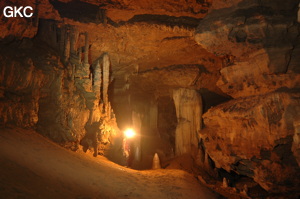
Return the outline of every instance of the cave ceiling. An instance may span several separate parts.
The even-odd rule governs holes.
[[[199,89],[203,88],[219,94],[223,94],[215,83],[218,78],[218,72],[221,66],[221,60],[202,48],[194,39],[194,32],[199,23],[209,10],[210,6],[209,1],[189,0],[168,0],[164,1],[156,0],[129,1],[125,0],[34,0],[20,1],[12,0],[8,4],[0,3],[1,8],[5,5],[31,5],[35,10],[35,18],[29,20],[24,18],[14,18],[7,19],[2,16],[0,37],[9,39],[13,36],[20,39],[25,38],[35,38],[38,33],[38,28],[44,20],[54,20],[58,27],[67,24],[75,27],[80,32],[88,32],[90,47],[90,64],[105,52],[109,53],[112,65],[112,74],[114,81],[114,92],[121,95],[127,83],[130,83],[130,89],[137,93],[154,93],[158,95],[168,95],[170,88],[183,87],[189,87]],[[205,81],[208,77],[210,81]]]

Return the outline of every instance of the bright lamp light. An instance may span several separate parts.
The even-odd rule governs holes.
[[[129,128],[125,130],[124,133],[125,137],[127,138],[131,138],[135,136],[136,134],[134,130],[130,128]]]

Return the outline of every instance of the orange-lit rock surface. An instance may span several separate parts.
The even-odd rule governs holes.
[[[35,10],[32,18],[6,18],[1,14],[0,19],[0,124],[33,128],[57,142],[63,143],[76,150],[82,145],[84,150],[96,148],[99,142],[99,154],[103,154],[108,147],[114,145],[114,150],[120,152],[121,144],[114,144],[114,136],[118,129],[133,124],[133,120],[138,120],[138,129],[141,133],[142,156],[152,160],[152,154],[143,154],[143,150],[157,153],[164,161],[173,157],[177,150],[175,144],[187,138],[184,143],[196,147],[198,141],[198,151],[202,151],[205,164],[211,174],[215,172],[210,166],[215,164],[219,168],[252,178],[270,193],[296,193],[299,182],[296,177],[299,173],[299,122],[300,54],[299,25],[296,21],[299,1],[293,0],[280,1],[214,0],[167,0],[163,1],[139,0],[130,1],[124,0],[31,0],[21,1],[0,1],[1,12],[5,5],[20,6],[31,5]],[[180,94],[174,101],[172,92],[177,89],[188,90],[202,98],[202,105],[194,109],[189,108],[182,115],[176,108],[185,106],[182,102],[187,96]],[[179,119],[197,124],[182,128]],[[203,129],[199,129],[202,110],[205,114]],[[196,154],[188,154],[193,160]],[[154,140],[149,143],[149,137]]]
[[[299,181],[299,136],[298,132],[299,108],[299,94],[291,93],[269,93],[271,94],[240,99],[230,101],[212,108],[203,116],[204,122],[207,127],[203,132],[204,144],[209,154],[216,164],[217,167],[222,167],[228,171],[233,170],[239,174],[252,177],[265,189],[272,192],[286,192],[298,189]],[[290,181],[289,187],[283,182]]]
[[[241,175],[250,176],[266,190],[273,193],[287,193],[291,195],[299,193],[299,132],[298,128],[299,112],[299,90],[300,86],[299,63],[299,25],[296,21],[297,17],[296,13],[298,1],[228,1],[221,3],[214,1],[210,12],[201,22],[196,30],[195,39],[199,45],[223,59],[223,65],[220,71],[220,77],[216,84],[223,92],[235,98],[225,103],[209,109],[203,116],[205,128],[202,130],[204,143],[207,152],[213,160],[218,168],[223,168],[229,172],[233,171]]]
[[[299,63],[299,52],[300,47],[299,38],[299,25],[296,23],[297,1],[290,0],[285,2],[279,1],[265,2],[253,1],[242,1],[220,7],[217,0],[213,5],[218,5],[217,9],[211,11],[201,22],[196,31],[195,39],[199,44],[209,51],[223,58],[223,69],[220,70],[221,76],[217,84],[221,90],[235,98],[267,93],[283,87],[288,88],[300,88]]]

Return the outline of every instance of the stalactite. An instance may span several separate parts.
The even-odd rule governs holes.
[[[64,54],[63,58],[64,56],[64,61],[67,62],[68,62],[70,55],[70,35],[68,29],[65,33],[65,43],[64,50]]]
[[[95,93],[96,97],[98,100],[99,102],[100,98],[100,93],[101,89],[102,77],[101,78],[102,74],[101,69],[99,61],[97,61],[95,67],[94,66],[93,82],[94,82],[93,85],[93,92]]]
[[[64,56],[65,40],[65,29],[63,26],[58,30],[60,31],[60,35],[61,37],[59,41],[59,52],[61,56]]]
[[[87,31],[85,34],[85,40],[84,55],[84,64],[88,64],[89,63],[88,60],[89,54],[88,56],[89,48],[89,37]]]
[[[109,56],[106,54],[104,54],[103,59],[103,93],[102,93],[104,105],[106,107],[108,104],[108,93],[109,79],[110,63]]]
[[[75,47],[76,42],[78,38],[78,35],[76,30],[73,25],[70,30],[70,51],[71,57],[74,53],[76,56],[77,52],[77,49]]]
[[[90,66],[89,61],[89,37],[87,32],[83,35],[85,35],[85,39],[84,54],[83,67],[83,74],[84,78],[87,78],[88,77],[90,72],[89,71]]]

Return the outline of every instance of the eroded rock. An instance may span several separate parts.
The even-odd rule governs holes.
[[[299,83],[300,79],[299,75],[299,56],[295,55],[299,53],[299,25],[296,21],[297,6],[298,2],[293,0],[283,2],[281,1],[272,1],[272,3],[267,1],[230,1],[223,5],[217,1],[212,5],[219,5],[200,22],[195,37],[196,41],[207,50],[219,56],[224,59],[221,75],[217,85],[221,88],[221,90],[235,98],[267,93],[283,87],[292,88],[299,87]]]
[[[299,149],[298,130],[295,126],[299,119],[300,107],[299,105],[300,93],[271,93],[266,95],[239,99],[230,101],[212,108],[206,113],[203,116],[206,128],[202,131],[204,142],[207,152],[214,161],[217,167],[226,169],[228,172],[232,170],[241,175],[245,175],[251,177],[265,189],[271,192],[280,192],[297,191],[299,183]]]

